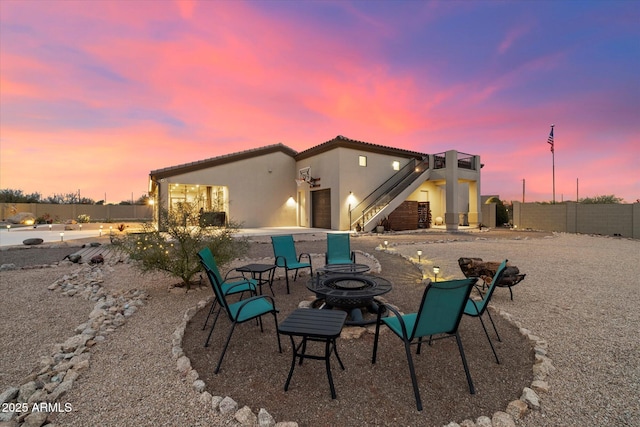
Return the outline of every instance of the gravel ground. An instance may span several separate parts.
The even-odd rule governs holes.
[[[508,289],[497,289],[492,303],[512,314],[524,326],[549,342],[549,355],[557,369],[548,379],[552,392],[542,395],[542,409],[529,414],[517,425],[530,426],[563,425],[640,425],[640,314],[634,309],[640,293],[637,278],[640,274],[640,242],[615,238],[567,235],[548,237],[535,233],[491,233],[476,234],[408,234],[353,238],[352,247],[374,254],[382,265],[381,275],[394,277],[395,289],[385,297],[408,313],[418,304],[409,291],[419,287],[417,269],[400,258],[372,250],[385,238],[393,251],[412,257],[420,247],[425,265],[438,264],[441,268],[439,279],[462,278],[456,259],[462,256],[496,260],[507,258],[528,277],[514,288],[514,301],[510,301]],[[502,410],[508,401],[518,398],[523,385],[530,380],[531,355],[521,337],[504,321],[497,324],[504,341],[496,347],[503,363],[496,366],[477,319],[464,319],[461,334],[478,394],[470,397],[455,348],[442,340],[415,358],[425,411],[416,413],[405,359],[399,340],[390,334],[382,335],[378,364],[370,366],[371,335],[354,340],[339,340],[338,349],[347,370],[342,371],[332,362],[338,400],[331,401],[322,363],[309,360],[295,371],[288,393],[281,390],[290,364],[289,341],[283,336],[283,354],[278,354],[272,319],[265,319],[264,335],[247,323],[237,328],[219,375],[210,375],[221,348],[215,343],[204,351],[201,327],[208,306],[189,323],[184,345],[194,364],[203,363],[200,373],[212,394],[228,395],[255,411],[264,406],[279,421],[292,420],[304,425],[330,425],[337,418],[341,425],[440,425]],[[197,400],[197,393],[180,377],[171,358],[171,336],[187,308],[210,295],[210,288],[175,294],[166,288],[176,280],[159,275],[140,276],[127,265],[118,265],[105,276],[105,288],[146,289],[151,298],[126,324],[92,349],[91,366],[62,399],[73,406],[72,413],[49,416],[57,425],[233,425],[235,420],[208,412]],[[67,270],[60,268],[0,272],[2,327],[0,331],[0,365],[2,389],[30,371],[40,355],[48,354],[50,343],[62,341],[80,323],[85,322],[92,305],[77,298],[47,296],[46,287]],[[299,249],[315,253],[324,252],[324,241],[316,235],[299,244]],[[280,321],[294,305],[285,299],[282,284],[276,284],[276,303],[281,310]],[[270,256],[270,244],[252,244],[248,258]],[[0,253],[2,264],[37,252],[18,250]],[[494,409],[486,405],[487,394],[497,387],[505,387]],[[213,340],[220,340],[227,333],[228,321],[220,319]],[[292,287],[292,293],[307,296],[301,278]],[[307,416],[319,407],[319,415]],[[485,370],[499,370],[488,376]],[[439,401],[442,395],[453,398]]]

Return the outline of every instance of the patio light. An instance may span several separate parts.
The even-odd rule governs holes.
[[[79,230],[82,231],[82,224],[79,224]]]
[[[63,241],[64,237],[64,232],[60,232],[60,238],[61,242]]]
[[[52,224],[49,224],[49,231],[52,231]]]
[[[385,240],[384,243],[385,249],[389,248],[388,247],[388,241]]]
[[[417,251],[418,259],[419,264],[421,261],[422,250],[419,250]]]
[[[7,226],[7,230],[9,233],[11,226],[9,223]]]
[[[440,272],[440,267],[438,266],[434,266],[433,268],[433,272],[435,276],[435,280],[437,283],[437,276]]]
[[[101,224],[99,227],[99,235],[101,238],[102,234],[103,227]]]

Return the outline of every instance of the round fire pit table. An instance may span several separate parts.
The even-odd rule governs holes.
[[[319,299],[323,299],[327,308],[333,308],[345,310],[349,313],[349,317],[345,324],[350,325],[365,325],[375,323],[375,320],[365,320],[361,310],[365,308],[373,314],[385,308],[374,301],[374,297],[388,293],[392,288],[392,283],[388,280],[378,276],[359,274],[332,273],[332,274],[317,275],[308,281],[307,288],[316,294]]]
[[[346,264],[328,264],[318,270],[318,272],[328,274],[360,274],[367,273],[370,269],[369,265],[363,264],[350,263]]]

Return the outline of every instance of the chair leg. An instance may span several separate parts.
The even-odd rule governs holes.
[[[414,366],[411,354],[410,346],[409,342],[404,341],[405,347],[409,368],[416,401],[417,410],[422,412],[422,404]]]
[[[512,302],[513,300],[513,295],[512,290],[510,285],[508,288],[510,293],[510,298]]]
[[[232,322],[232,326],[223,349],[219,360],[214,372],[214,375],[218,373],[229,343],[232,335],[233,334],[236,323],[237,322]]]
[[[463,348],[461,339],[460,338],[458,333],[456,332],[455,336],[463,364],[467,380],[469,386],[470,394],[475,394],[475,390],[466,359]]]
[[[494,330],[496,334],[497,338],[499,342],[502,342],[497,330],[495,324],[492,319],[492,317],[489,310],[487,308],[486,312],[489,317],[490,320],[492,324]]]
[[[282,353],[282,349],[281,344],[280,337],[278,329],[278,325],[277,316],[276,312],[274,310],[273,315],[274,317],[275,327],[277,338],[279,350],[279,353]]]
[[[491,340],[487,330],[482,319],[482,316],[477,316],[479,319],[481,323],[483,329],[487,338],[495,358],[497,364],[500,364],[498,357]]]
[[[220,314],[221,309],[220,308],[217,312],[212,325],[206,341],[204,347],[208,347],[210,339],[213,333],[213,331],[217,322],[218,318]]]
[[[214,300],[213,299],[212,304],[206,319],[204,324],[202,330],[206,330],[206,326],[211,315],[214,311],[215,308],[217,304],[217,300],[215,297]]]
[[[287,290],[287,294],[290,294],[289,282],[288,277],[288,269],[285,269],[286,286]]]
[[[373,350],[371,363],[374,364],[376,363],[379,334],[380,328],[380,311],[378,315],[378,320],[377,318],[375,333]]]

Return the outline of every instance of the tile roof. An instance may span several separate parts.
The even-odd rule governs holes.
[[[271,145],[224,155],[184,164],[164,168],[150,171],[150,175],[159,178],[205,169],[211,167],[234,162],[275,152],[280,151],[294,158],[297,152],[281,143]]]
[[[421,159],[427,156],[427,154],[423,153],[370,143],[362,141],[351,139],[341,135],[337,135],[336,137],[321,144],[300,152],[295,156],[296,160],[304,159],[338,147],[342,147],[376,153],[394,155],[404,157],[411,157]]]
[[[289,147],[281,143],[266,146],[214,157],[198,161],[172,166],[151,171],[149,175],[157,179],[175,175],[204,169],[216,166],[280,151],[292,157],[296,160],[304,159],[340,147],[376,153],[398,156],[408,158],[414,158],[421,159],[427,156],[427,154],[355,140],[339,135],[334,138],[319,145],[310,148],[301,152],[297,152]]]

